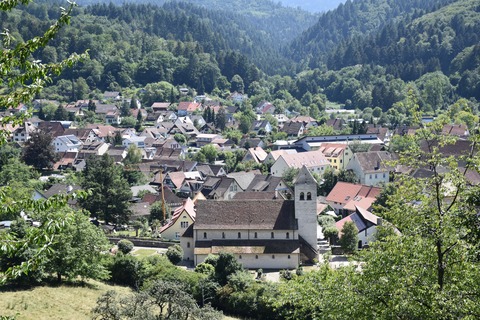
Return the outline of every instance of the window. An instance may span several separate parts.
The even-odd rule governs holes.
[[[208,233],[204,232],[203,237],[205,240],[207,238],[207,234]]]
[[[375,179],[377,179],[377,174],[375,174]]]
[[[222,232],[222,239],[225,239],[225,234],[226,233]]]
[[[322,172],[324,169],[324,167],[321,167]]]
[[[300,195],[300,200],[305,200],[305,196],[303,192],[301,192]]]
[[[258,259],[258,255],[257,256],[256,254],[255,259]]]
[[[257,232],[254,233],[254,238],[256,239],[258,235],[257,236]]]
[[[241,232],[238,232],[238,237],[240,240],[241,236]]]
[[[239,259],[242,259],[242,255],[239,255]]]
[[[307,200],[312,200],[312,196],[311,192],[308,192],[307,195]]]
[[[383,174],[383,178],[386,178],[386,174],[384,172]]]
[[[289,239],[289,232],[286,232],[286,239]]]
[[[179,232],[175,232],[175,238],[178,239],[180,238],[180,233]]]
[[[182,221],[181,224],[181,228],[188,228],[188,221]]]
[[[275,259],[275,255],[272,255],[272,259]]]
[[[370,173],[369,178],[372,179],[372,174],[371,175]]]
[[[337,163],[337,161],[338,160],[334,159],[334,163]]]
[[[274,232],[271,232],[271,238],[274,239]]]
[[[289,254],[288,257],[289,260],[291,258]]]
[[[190,242],[187,242],[187,248],[190,248]]]

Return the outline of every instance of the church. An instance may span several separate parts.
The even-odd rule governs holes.
[[[232,253],[245,268],[252,269],[290,269],[297,268],[300,264],[311,263],[318,258],[317,233],[317,202],[316,181],[304,165],[295,180],[294,200],[275,199],[271,200],[209,200],[197,201],[195,222],[185,231],[181,238],[181,245],[184,251],[184,259],[191,261],[196,265],[202,263],[209,254],[218,254],[222,252]]]

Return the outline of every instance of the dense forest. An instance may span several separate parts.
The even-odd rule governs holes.
[[[276,103],[279,112],[288,109],[318,117],[327,100],[360,109],[379,107],[386,111],[398,106],[405,98],[407,88],[414,88],[423,112],[434,113],[461,98],[480,99],[480,63],[478,58],[480,26],[480,6],[476,0],[400,0],[369,0],[347,1],[333,10],[319,16],[297,9],[287,8],[277,3],[262,1],[253,6],[250,0],[221,2],[204,0],[193,3],[172,1],[160,5],[149,3],[133,4],[95,3],[88,1],[74,11],[70,26],[65,27],[43,50],[35,53],[35,57],[44,62],[60,61],[72,53],[89,51],[89,58],[55,79],[51,87],[43,92],[41,97],[68,101],[91,97],[91,93],[112,90],[135,92],[147,86],[185,86],[221,99],[234,89],[249,94],[252,106],[265,99]],[[8,29],[17,41],[29,38],[45,30],[58,15],[58,3],[45,0],[27,6],[8,15],[2,12],[0,27]]]

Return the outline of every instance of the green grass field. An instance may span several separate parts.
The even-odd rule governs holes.
[[[35,287],[31,289],[12,291],[0,291],[0,316],[10,316],[17,315],[16,320],[25,319],[91,319],[91,310],[96,304],[97,298],[109,290],[115,290],[122,293],[127,293],[131,291],[129,288],[108,285],[98,282],[92,281],[88,281],[88,286],[83,286],[63,285],[58,287],[46,286]]]
[[[92,319],[91,310],[96,304],[97,298],[109,290],[115,290],[121,293],[126,294],[132,291],[128,288],[108,285],[100,282],[92,281],[88,281],[88,286],[83,286],[63,285],[58,287],[48,286],[34,287],[36,288],[14,291],[0,291],[0,316],[16,316],[15,320],[28,320],[32,319],[39,320],[45,319],[54,320],[75,320]],[[225,316],[224,320],[235,320],[235,318]]]

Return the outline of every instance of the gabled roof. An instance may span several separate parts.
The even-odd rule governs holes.
[[[108,136],[114,136],[116,131],[118,131],[118,129],[110,125],[103,125],[93,124],[89,124],[85,127],[97,130],[97,133],[99,137],[104,138]]]
[[[281,130],[283,132],[287,133],[288,136],[293,136],[291,135],[297,136],[304,127],[304,123],[300,121],[290,121],[286,122]]]
[[[345,150],[348,146],[346,144],[330,143],[323,143],[318,150],[322,152],[326,157],[337,157],[341,155]]]
[[[255,179],[256,175],[254,171],[244,172],[246,171],[243,171],[239,172],[233,172],[228,174],[227,176],[234,179],[243,190],[247,190],[247,189],[254,179]]]
[[[252,147],[247,150],[247,153],[251,153],[250,154],[256,163],[262,163],[268,155],[261,147]]]
[[[325,157],[322,152],[318,151],[308,151],[310,152],[305,152],[293,154],[284,154],[280,156],[286,163],[290,168],[301,168],[305,165],[307,168],[314,167],[324,165],[329,165],[330,163]]]
[[[341,130],[345,122],[342,118],[338,118],[334,119],[328,119],[326,123],[326,126],[333,127],[335,131],[336,130]]]
[[[50,134],[54,138],[59,136],[64,135],[65,130],[63,126],[60,122],[45,121],[40,123],[39,123],[37,128],[46,132]]]
[[[168,102],[154,102],[151,106],[151,107],[154,111],[161,110],[168,110],[170,103]]]
[[[359,152],[355,154],[355,158],[357,159],[361,169],[364,174],[367,173],[383,172],[392,170],[392,167],[388,165],[388,161],[394,160],[391,153],[386,151],[374,151],[370,152]]]
[[[177,107],[177,110],[180,110],[189,112],[193,112],[197,110],[201,105],[200,103],[192,102],[180,102]]]
[[[180,189],[186,177],[184,172],[183,171],[179,171],[177,172],[168,172],[167,174],[170,179],[175,187]]]
[[[189,198],[188,198],[183,202],[182,206],[178,207],[174,212],[168,224],[164,225],[160,230],[160,234],[161,233],[165,231],[174,225],[178,219],[180,217],[184,214],[187,214],[194,222],[196,216],[195,205],[193,201]]]
[[[237,200],[221,201],[207,200],[207,201],[198,201],[196,210],[197,212],[195,225],[195,229],[227,229],[240,230],[244,229],[287,230],[297,229],[294,213],[294,201],[288,200],[287,201],[281,200],[251,200]]]
[[[64,131],[64,135],[74,135],[79,139],[83,141],[87,140],[92,133],[95,137],[96,136],[98,135],[90,128],[79,128],[73,129],[69,128]]]
[[[376,187],[350,183],[344,182],[338,182],[335,186],[331,191],[325,199],[330,202],[334,202],[345,205],[352,201],[352,208],[349,208],[353,211],[356,205],[363,208],[368,209],[371,205],[376,199],[381,192],[381,188]]]
[[[443,126],[442,133],[448,135],[452,135],[460,137],[464,137],[469,135],[469,131],[467,126],[463,124],[456,124],[450,125],[452,124],[447,124]]]
[[[275,150],[270,152],[270,155],[274,158],[272,159],[277,160],[281,155],[286,154],[294,154],[298,153],[296,149],[278,149],[280,150]]]
[[[276,189],[282,181],[282,178],[271,175],[267,175],[257,174],[249,185],[245,190],[246,191],[251,191],[260,192],[258,191],[267,192],[275,192]]]

